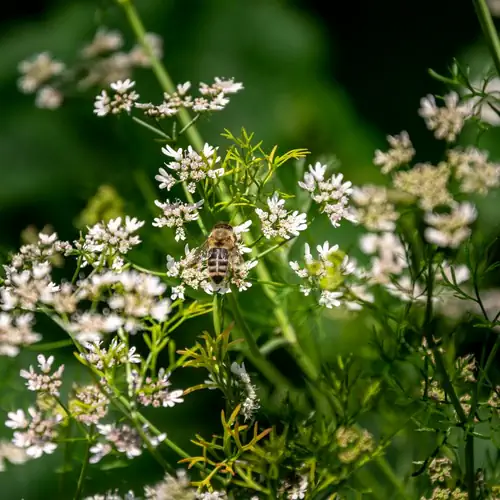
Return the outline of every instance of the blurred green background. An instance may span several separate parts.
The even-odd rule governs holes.
[[[302,1],[138,0],[136,4],[149,31],[158,33],[164,38],[164,60],[175,82],[211,81],[214,76],[234,77],[245,84],[245,91],[235,96],[226,110],[199,124],[202,136],[210,143],[224,145],[220,135],[225,127],[236,133],[243,125],[269,148],[278,143],[280,149],[306,147],[312,152],[311,161],[336,154],[346,177],[355,183],[383,180],[371,162],[375,148],[385,148],[385,135],[408,130],[417,150],[417,160],[436,160],[443,151],[416,114],[422,95],[443,92],[443,88],[426,74],[429,67],[444,73],[453,56],[465,54],[474,61],[481,53],[480,34],[471,3],[466,0],[373,1],[339,2]],[[10,2],[2,7],[0,50],[1,115],[0,126],[0,250],[3,255],[19,246],[21,230],[32,224],[40,229],[49,223],[63,239],[75,239],[74,222],[101,184],[111,184],[125,200],[125,212],[150,221],[152,217],[144,194],[163,160],[159,147],[148,132],[125,119],[97,118],[92,113],[93,92],[68,99],[59,111],[35,109],[32,96],[19,94],[16,84],[18,62],[37,52],[48,50],[58,59],[70,62],[83,44],[91,40],[98,25],[123,30],[129,48],[134,42],[120,10],[110,2],[47,0],[31,4]],[[0,473],[0,498],[7,500],[61,498],[59,477],[52,472],[62,464],[62,452]],[[185,443],[194,431],[202,432],[198,418],[205,420],[205,435],[217,427],[218,413],[213,395],[200,394],[159,417],[166,429]],[[88,494],[112,487],[130,487],[159,479],[162,471],[146,457],[140,457],[132,472],[127,469],[91,472]],[[0,421],[13,408],[26,407],[33,393],[26,394],[18,377],[19,368],[32,362],[35,354],[0,360],[2,385]],[[151,247],[146,264],[159,269],[165,263],[157,238],[170,236],[147,227],[141,234]],[[318,238],[353,245],[357,234],[345,228],[334,230],[327,224],[316,227]],[[148,69],[135,72],[138,92],[154,101],[162,96]],[[407,473],[412,459],[408,450],[406,458],[390,457],[397,474]],[[206,323],[192,321],[184,335],[193,340]],[[76,471],[66,477],[62,490],[72,492]],[[59,354],[72,374],[71,351]],[[492,130],[485,139],[490,145],[498,141],[498,134]],[[484,212],[491,225],[497,221],[494,209]]]

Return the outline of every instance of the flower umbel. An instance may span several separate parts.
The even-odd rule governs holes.
[[[309,171],[304,174],[304,180],[298,183],[301,188],[311,193],[312,200],[319,204],[322,212],[327,214],[333,226],[339,227],[341,219],[354,220],[347,208],[349,201],[349,196],[352,192],[352,182],[343,182],[343,174],[332,175],[331,177],[325,178],[327,166],[318,162],[313,166],[309,164]]]
[[[284,208],[285,203],[285,199],[280,199],[278,193],[274,193],[272,197],[267,199],[269,211],[268,212],[258,208],[254,209],[261,221],[263,234],[267,239],[279,237],[285,239],[289,239],[293,236],[298,236],[300,231],[304,231],[307,227],[306,214],[296,211],[292,212],[288,211]]]
[[[454,142],[461,131],[465,122],[471,115],[469,105],[459,102],[459,96],[456,92],[452,92],[444,96],[444,100],[445,106],[441,107],[437,106],[434,96],[428,95],[421,99],[421,106],[419,110],[420,116],[424,118],[427,128],[432,131],[437,139],[443,139],[449,142]]]
[[[217,154],[217,149],[205,143],[202,151],[198,153],[190,146],[184,150],[181,148],[175,150],[168,145],[161,149],[164,154],[174,160],[164,164],[167,168],[172,171],[172,174],[162,168],[159,169],[159,174],[155,177],[160,183],[160,189],[166,188],[169,192],[177,182],[186,182],[189,193],[195,193],[197,183],[207,179],[216,179],[224,174],[224,169],[218,166],[221,159]]]

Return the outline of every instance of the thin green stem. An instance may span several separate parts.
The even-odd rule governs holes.
[[[306,354],[299,345],[295,331],[282,307],[274,290],[268,287],[263,287],[264,293],[271,302],[274,314],[282,333],[289,343],[297,362],[303,371],[312,381],[319,377],[319,371],[312,361]],[[175,87],[171,78],[161,62],[156,56],[145,38],[146,31],[136,9],[130,0],[115,0],[121,5],[130,24],[139,42],[150,59],[152,69],[158,81],[165,92],[171,93],[175,91]],[[198,150],[202,149],[204,143],[187,110],[183,108],[179,112],[178,117],[181,124],[184,128],[188,126],[185,133],[193,147]],[[221,200],[226,203],[232,219],[238,224],[243,222],[236,208],[229,205],[230,195],[224,180],[220,179],[219,185]],[[271,276],[264,262],[262,260],[256,268],[259,279],[263,281],[272,281]],[[243,240],[246,245],[253,243],[251,233],[242,233]],[[187,190],[185,183],[183,183],[184,191],[189,202],[194,203],[193,197]],[[200,217],[196,219],[204,235],[208,233]]]
[[[427,269],[427,296],[425,314],[423,326],[423,331],[428,343],[429,347],[433,350],[436,364],[436,368],[442,379],[443,386],[457,414],[459,421],[462,425],[465,433],[465,452],[466,480],[469,500],[476,500],[476,487],[474,457],[474,438],[469,428],[468,418],[463,408],[457,395],[445,366],[441,353],[437,347],[433,335],[433,306],[434,276],[433,262],[435,253],[431,252],[429,257]]]
[[[148,421],[139,411],[131,412],[128,400],[122,396],[116,388],[111,387],[114,393],[110,399],[113,405],[127,418],[133,422],[138,432],[143,431],[140,422],[147,424],[150,429],[154,431],[158,436],[162,432]],[[69,334],[72,339],[74,344],[80,355],[84,353],[84,349],[80,344],[70,333],[66,328],[66,324],[56,316],[51,314],[49,310],[41,310],[53,321]],[[163,442],[176,453],[183,458],[188,458],[189,456],[185,451],[167,437]],[[99,388],[103,394],[109,394],[102,385],[101,380],[102,375],[96,371],[90,364],[89,366],[90,372]],[[165,468],[165,462],[161,456],[155,452],[152,456]]]
[[[492,57],[498,75],[500,76],[500,41],[489,9],[486,0],[473,0],[474,7],[485,38],[488,44],[490,53]]]
[[[221,323],[220,319],[221,317],[220,298],[218,293],[214,293],[213,302],[213,316],[214,332],[216,337],[220,336],[221,330]]]
[[[133,116],[132,119],[134,121],[140,125],[167,140],[171,140],[171,138],[161,130],[136,117]]]
[[[290,381],[271,363],[267,360],[259,348],[250,330],[241,313],[236,299],[233,294],[229,294],[229,299],[232,313],[237,324],[244,337],[248,351],[246,355],[257,369],[272,383],[277,387],[285,387],[291,392],[296,392],[296,389]]]
[[[88,467],[90,455],[91,442],[90,439],[87,443],[84,459],[81,467],[79,476],[77,486],[74,497],[74,500],[79,500],[83,493],[83,489],[85,478],[86,472]]]
[[[254,258],[259,259],[272,252],[278,249],[288,243],[291,240],[285,240],[281,242],[270,247],[259,254]]]
[[[150,61],[152,69],[164,92],[171,94],[175,91],[175,86],[165,68],[152,49],[151,45],[147,42],[146,31],[136,9],[131,0],[116,0],[122,7],[133,31],[140,45],[142,46]],[[185,108],[180,108],[178,115],[179,121],[183,127],[190,143],[198,150],[203,149],[203,141],[197,129],[193,126],[194,120],[191,119],[189,114]],[[191,193],[187,189],[186,183],[182,183],[185,195],[189,203],[194,203],[194,199]],[[202,217],[198,217],[197,222],[203,234],[207,236],[208,232],[201,218]]]
[[[26,346],[25,349],[39,352],[46,351],[50,351],[61,348],[66,347],[73,345],[73,341],[69,339],[65,339],[58,341],[50,342]]]

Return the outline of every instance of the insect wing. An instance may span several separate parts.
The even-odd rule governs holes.
[[[205,241],[202,245],[195,249],[189,258],[186,265],[188,267],[194,267],[198,265],[203,261],[207,259],[208,253],[208,241]]]

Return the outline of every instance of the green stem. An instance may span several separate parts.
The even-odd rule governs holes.
[[[140,45],[142,46],[150,61],[152,69],[164,92],[171,94],[175,91],[175,86],[160,60],[156,56],[146,38],[146,31],[136,9],[131,0],[116,0],[122,7],[133,31]],[[178,114],[179,120],[185,131],[189,141],[198,151],[203,148],[203,141],[196,127],[192,126],[193,121],[185,108],[181,108]],[[194,199],[191,193],[187,189],[186,183],[182,183],[185,195],[189,203],[194,203]],[[207,236],[208,232],[201,218],[198,217],[197,222],[203,234]]]
[[[254,258],[259,259],[268,254],[281,247],[290,241],[291,240],[285,240],[281,242],[270,247],[259,254]]]
[[[469,500],[476,500],[476,487],[474,457],[474,438],[469,428],[468,419],[452,384],[444,363],[441,353],[437,347],[433,335],[433,301],[434,274],[433,263],[434,253],[430,253],[427,270],[427,295],[425,315],[423,326],[423,331],[429,346],[434,352],[436,367],[442,378],[443,386],[457,414],[459,421],[462,425],[466,435],[465,440],[465,452],[466,480]]]
[[[500,75],[500,41],[488,6],[486,0],[473,0],[473,2],[479,22],[481,26],[482,30],[488,44],[490,53],[492,57],[498,75]]]
[[[219,336],[221,332],[221,323],[220,318],[221,310],[219,306],[220,306],[220,298],[218,293],[214,293],[213,304],[213,316],[214,332],[216,337],[220,337]]]
[[[257,369],[272,383],[277,387],[285,387],[291,392],[296,392],[296,389],[290,381],[271,363],[267,360],[259,348],[252,334],[241,313],[236,299],[233,294],[229,294],[229,300],[231,304],[231,310],[233,313],[235,321],[242,333],[245,340],[248,351],[246,355]]]
[[[81,498],[83,491],[83,487],[86,473],[89,462],[91,444],[90,439],[87,443],[87,445],[84,460],[81,468],[76,491],[75,490],[74,500],[78,500]]]
[[[303,351],[298,343],[296,333],[279,301],[275,291],[268,287],[263,287],[264,293],[271,303],[275,317],[283,335],[288,341],[297,362],[305,374],[312,380],[316,380],[319,376],[319,372],[315,365]],[[146,33],[144,26],[131,0],[115,0],[121,5],[130,24],[139,42],[150,59],[152,69],[164,92],[171,93],[175,91],[175,87],[168,73],[163,65],[153,52],[145,37]],[[182,107],[178,114],[179,121],[183,127],[190,125],[185,131],[189,141],[195,149],[201,150],[204,144],[202,138],[197,129],[193,124],[189,112]],[[243,221],[236,208],[229,205],[230,195],[223,178],[219,183],[221,199],[228,204],[228,211],[237,224],[241,224]],[[263,281],[272,281],[271,276],[262,260],[256,268],[259,279]],[[248,245],[252,243],[252,237],[250,233],[242,233],[244,244]],[[193,197],[187,190],[185,183],[183,183],[184,191],[189,202],[194,203]],[[208,233],[200,217],[196,219],[204,235]]]
[[[169,136],[159,129],[138,118],[133,116],[132,120],[156,134],[162,137],[167,140],[172,140]]]

